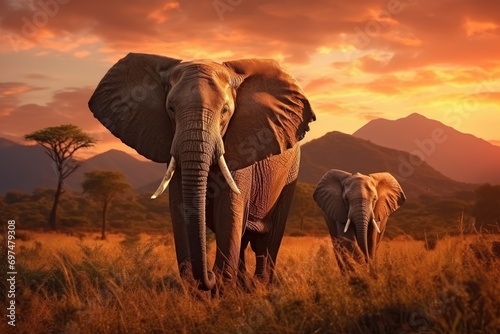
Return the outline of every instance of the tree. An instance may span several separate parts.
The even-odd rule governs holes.
[[[489,184],[485,184],[476,189],[475,193],[476,199],[474,209],[474,215],[480,224],[485,225],[493,225],[500,222],[500,185],[493,186]]]
[[[45,148],[45,153],[54,161],[53,165],[58,177],[58,182],[53,204],[49,219],[49,225],[53,230],[57,229],[57,210],[60,198],[63,192],[63,184],[65,179],[75,172],[81,163],[73,157],[76,151],[82,148],[86,148],[94,146],[96,141],[93,137],[83,131],[75,125],[69,124],[53,127],[49,127],[24,135],[25,139],[35,141]]]
[[[292,214],[296,215],[299,219],[299,229],[304,230],[305,219],[307,215],[311,215],[314,211],[318,212],[317,204],[314,201],[312,196],[315,188],[313,185],[298,182],[296,187],[292,204]]]
[[[106,239],[106,221],[107,213],[113,200],[127,192],[131,188],[130,184],[126,181],[125,177],[121,172],[115,171],[110,171],[94,170],[84,174],[84,179],[82,186],[84,193],[88,195],[96,202],[101,205],[102,215],[102,230],[101,239]]]

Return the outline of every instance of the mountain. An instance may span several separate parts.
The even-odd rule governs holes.
[[[423,193],[439,195],[449,194],[457,191],[473,189],[473,186],[451,180],[435,170],[426,163],[421,163],[418,158],[406,152],[383,147],[366,140],[338,132],[331,132],[320,138],[310,141],[302,146],[301,168],[298,181],[316,184],[325,172],[332,168],[342,169],[352,172],[372,173],[382,171],[391,172],[400,182],[409,198],[416,197]],[[0,193],[17,190],[18,191],[31,192],[38,187],[55,188],[57,181],[56,174],[52,167],[52,162],[39,145],[33,146],[20,145],[0,138],[0,156],[2,160],[0,167]],[[81,192],[81,184],[85,172],[96,169],[113,170],[121,171],[135,190],[153,192],[158,185],[165,171],[166,165],[145,161],[140,161],[121,151],[111,150],[84,161],[79,169],[66,180],[66,191]]]
[[[52,160],[48,157],[43,148],[37,145],[33,146],[22,145],[0,138],[0,156],[3,160],[0,164],[0,193],[5,193],[9,191],[18,191],[31,192],[37,188],[55,188],[57,183],[57,175],[54,169]],[[96,169],[121,171],[134,189],[138,189],[147,184],[161,180],[165,171],[166,165],[147,161],[140,161],[121,151],[111,150],[84,161],[79,169],[65,181],[65,190],[76,192],[81,192],[81,185],[84,173]]]
[[[413,153],[437,170],[449,177],[456,180],[473,183],[485,183],[500,184],[500,147],[469,134],[462,133],[439,122],[415,113],[403,118],[395,120],[380,119],[372,120],[352,135],[356,137],[368,140],[378,145]]]
[[[391,173],[400,183],[408,198],[417,198],[420,194],[443,195],[448,195],[458,191],[475,189],[472,185],[455,181],[445,176],[431,167],[427,163],[423,163],[409,153],[380,146],[369,141],[339,132],[333,131],[318,139],[313,140],[302,146],[301,157],[301,163],[299,175],[299,181],[308,183],[317,184],[321,177],[329,170],[334,168],[343,170],[353,173],[358,172],[366,174],[385,171]],[[420,162],[415,165],[415,161]]]
[[[134,158],[125,152],[117,150],[110,150],[108,151],[88,159],[83,164],[68,180],[68,185],[81,189],[81,185],[84,173],[95,169],[108,170],[117,170],[122,172],[126,177],[132,188],[137,190],[147,184],[157,181],[159,186],[160,181],[164,174],[166,169],[166,165],[147,161],[141,161]]]
[[[3,148],[11,147],[17,145],[16,143],[7,139],[1,138],[0,139],[0,149]]]
[[[56,173],[52,168],[52,160],[45,154],[44,149],[39,146],[30,146],[20,145],[10,141],[3,139],[0,142],[0,155],[1,159],[0,168],[0,193],[4,193],[11,190],[26,191],[30,192],[37,187],[44,188],[55,188],[57,181]]]

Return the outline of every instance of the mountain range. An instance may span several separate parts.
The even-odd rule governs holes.
[[[0,154],[2,161],[0,165],[0,194],[10,191],[17,191],[30,192],[37,188],[55,188],[57,183],[57,175],[53,167],[53,163],[41,146],[31,146],[21,145],[5,139],[0,139]],[[138,189],[146,185],[161,179],[165,171],[165,165],[147,161],[141,161],[124,152],[117,150],[110,150],[83,161],[81,167],[65,180],[65,189],[74,192],[82,192],[81,184],[84,177],[84,173],[96,169],[121,171],[134,189]]]
[[[434,169],[426,163],[412,164],[416,157],[407,152],[388,148],[377,145],[367,140],[357,138],[340,132],[334,131],[327,134],[320,138],[313,140],[302,146],[301,157],[301,163],[299,175],[299,181],[307,183],[316,184],[329,169],[339,169],[354,173],[359,172],[365,174],[380,172],[389,172],[398,180],[408,198],[415,198],[423,194],[442,196],[449,195],[456,192],[474,189],[472,185],[452,180]]]
[[[299,181],[312,184],[316,184],[324,173],[333,167],[351,172],[369,173],[387,171],[393,174],[401,184],[409,198],[424,194],[443,195],[475,188],[469,183],[500,183],[500,148],[473,136],[461,133],[440,123],[417,114],[413,114],[400,120],[390,121],[381,119],[372,121],[351,135],[334,131],[303,145]],[[0,195],[10,191],[19,191],[30,192],[37,188],[55,188],[57,181],[50,158],[46,155],[42,147],[22,145],[0,138]],[[159,183],[165,171],[165,165],[147,161],[141,161],[121,151],[110,150],[82,162],[82,166],[66,180],[66,190],[80,192],[84,173],[94,169],[115,170],[121,171],[136,191],[153,191]]]
[[[415,113],[403,118],[395,120],[379,119],[372,120],[355,132],[353,136],[368,140],[375,144],[386,147],[409,152],[417,156],[415,161],[422,160],[448,177],[459,181],[473,183],[485,183],[500,184],[500,147],[470,134],[462,133],[442,123]]]

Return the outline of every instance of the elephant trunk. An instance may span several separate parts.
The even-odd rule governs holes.
[[[368,225],[370,221],[371,214],[367,212],[366,208],[362,207],[361,208],[357,208],[354,212],[358,213],[352,218],[355,224],[356,233],[356,237],[358,245],[365,257],[366,262],[368,263],[370,259],[370,253],[368,249]]]
[[[186,219],[186,226],[190,252],[190,258],[192,266],[193,276],[195,280],[199,281],[199,288],[203,290],[211,290],[215,285],[215,278],[212,272],[208,272],[207,261],[206,232],[206,218],[205,214],[206,200],[206,194],[208,170],[202,170],[200,176],[200,170],[192,170],[183,167],[182,174],[182,184],[185,215]]]
[[[207,262],[206,227],[206,200],[207,180],[210,166],[214,160],[214,156],[216,152],[215,146],[212,141],[206,140],[206,138],[201,139],[183,138],[182,152],[180,154],[182,189],[187,234],[189,245],[193,276],[195,280],[199,282],[199,288],[203,290],[210,290],[215,286],[216,282],[215,276],[212,272],[208,271]]]
[[[369,257],[368,244],[368,240],[367,236],[368,228],[368,222],[362,222],[356,224],[356,236],[358,244],[358,245],[365,256],[366,262],[369,262],[370,256]]]

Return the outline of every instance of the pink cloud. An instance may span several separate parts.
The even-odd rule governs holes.
[[[24,142],[23,135],[42,128],[72,123],[78,126],[95,137],[98,141],[98,146],[91,151],[82,153],[89,155],[95,154],[105,148],[116,147],[122,150],[134,153],[135,151],[129,149],[115,137],[96,120],[88,109],[87,103],[94,89],[89,88],[68,88],[54,93],[51,100],[46,104],[42,105],[38,104],[26,104],[20,105],[18,99],[12,99],[11,109],[8,112],[0,114],[0,137],[8,138],[20,142]],[[8,87],[22,91],[25,84],[10,84],[2,83],[0,87]],[[0,109],[2,106],[0,97],[0,99]],[[10,95],[14,97],[17,95]]]
[[[304,87],[304,91],[309,93],[314,92],[327,92],[332,90],[332,85],[336,82],[335,79],[328,77],[320,77],[322,78],[315,79],[311,81]]]
[[[20,96],[26,93],[42,89],[39,87],[32,86],[28,84],[17,82],[0,82],[0,117],[4,115],[8,115],[16,108],[20,101]]]

